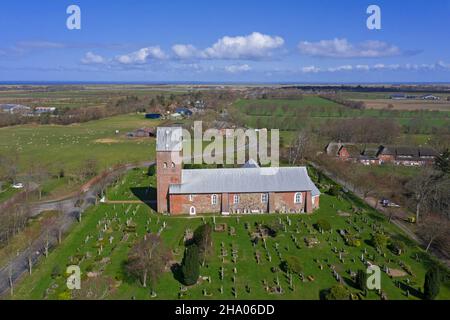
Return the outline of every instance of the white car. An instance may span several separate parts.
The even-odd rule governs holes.
[[[12,187],[12,188],[17,189],[23,189],[24,187],[23,183],[15,183],[17,184],[13,184]]]

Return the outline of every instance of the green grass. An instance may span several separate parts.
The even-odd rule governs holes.
[[[146,120],[143,115],[133,115],[123,115],[85,123],[66,126],[50,125],[29,125],[0,128],[0,154],[13,155],[17,153],[19,169],[19,175],[27,173],[34,166],[39,165],[47,167],[52,175],[56,175],[60,169],[64,169],[67,176],[77,174],[86,160],[91,159],[97,160],[100,171],[120,163],[128,163],[153,160],[155,156],[155,138],[132,139],[126,138],[126,133],[141,127],[153,127],[158,125],[161,121]],[[60,180],[53,178],[44,185],[44,192],[49,193],[68,186],[67,180]],[[120,134],[116,135],[114,130],[119,130]]]
[[[19,192],[21,190],[12,188],[12,186],[7,184],[7,185],[2,186],[2,188],[0,192],[0,203],[7,200],[15,194]]]
[[[316,96],[306,96],[302,99],[298,100],[262,99],[258,100],[240,100],[235,103],[231,109],[236,119],[251,127],[263,128],[261,127],[289,130],[298,130],[308,126],[316,126],[323,125],[327,120],[346,119],[362,117],[366,117],[382,119],[392,119],[406,128],[415,124],[420,127],[422,132],[430,132],[434,128],[448,126],[450,123],[450,112],[417,110],[413,111],[397,110],[385,110],[367,109],[361,110],[351,109]]]
[[[236,286],[239,299],[318,299],[321,291],[337,283],[327,265],[331,263],[344,278],[347,286],[352,292],[357,293],[347,272],[365,268],[359,257],[366,248],[368,258],[379,266],[387,265],[392,269],[401,269],[399,262],[403,262],[411,268],[415,275],[399,278],[402,282],[410,278],[410,299],[417,299],[414,290],[422,286],[426,269],[436,262],[404,236],[395,226],[388,224],[384,218],[352,196],[340,199],[324,194],[321,198],[321,208],[312,215],[264,215],[217,217],[215,223],[225,223],[236,230],[236,235],[231,235],[227,232],[213,234],[214,252],[201,270],[201,276],[211,276],[211,283],[204,281],[188,289],[186,299],[233,299],[232,287]],[[115,284],[115,289],[110,292],[106,299],[150,299],[150,290],[141,287],[140,283],[126,274],[124,266],[130,247],[147,232],[159,232],[164,222],[167,226],[160,235],[174,254],[174,260],[181,261],[184,247],[182,239],[186,229],[194,229],[204,222],[213,222],[212,216],[194,218],[160,216],[145,205],[121,205],[103,204],[88,210],[82,222],[76,225],[60,247],[56,248],[46,260],[42,260],[32,276],[26,276],[16,289],[14,299],[57,299],[67,294],[64,276],[51,278],[53,268],[57,266],[64,271],[67,265],[79,264],[86,280],[87,270],[101,272],[102,276],[110,278]],[[378,254],[369,243],[370,235],[375,227],[382,228],[394,238],[401,238],[408,246],[407,252],[401,256],[397,256],[384,247],[385,258]],[[271,269],[278,266],[286,255],[296,255],[301,261],[305,277],[312,276],[316,280],[303,282],[298,277],[294,277],[295,291],[290,290],[285,274],[280,271],[273,273]],[[287,229],[275,237],[267,239],[267,247],[273,261],[268,260],[262,241],[253,248],[250,235],[255,229],[255,223],[270,223],[282,220]],[[180,284],[171,272],[165,272],[156,288],[158,299],[178,299]],[[354,225],[362,229],[360,233],[362,246],[358,248],[345,245],[337,230],[344,229],[355,233]],[[389,299],[408,299],[404,294],[404,290],[397,288],[391,279],[382,272],[382,288],[387,294]],[[262,283],[265,279],[272,287],[277,275],[285,294],[279,295],[266,293]],[[327,219],[334,229],[329,233],[321,234],[312,227],[318,219]],[[125,241],[118,225],[123,225],[130,219],[137,224],[136,233],[129,233],[129,238]],[[320,242],[315,248],[308,248],[303,241],[303,237],[316,237]],[[439,299],[450,299],[450,288],[448,283],[441,287]],[[232,246],[238,249],[237,263],[233,264],[230,257]],[[339,255],[333,252],[334,247],[345,250],[343,263],[339,259]],[[222,241],[228,253],[223,265],[220,250]],[[130,172],[126,180],[144,175],[143,171]],[[219,271],[222,264],[225,269],[225,279],[220,281]],[[363,207],[364,213],[352,213],[353,206]],[[261,264],[256,264],[255,253],[257,249],[261,254]],[[338,215],[338,209],[352,214],[349,218]],[[237,267],[236,284],[232,283],[233,267]],[[367,299],[379,299],[373,292],[368,295]],[[277,256],[275,247],[278,242],[281,259]],[[103,243],[103,252],[98,253],[99,243]],[[296,237],[300,246],[296,247],[292,237]],[[204,289],[213,296],[203,297]],[[111,246],[108,240],[110,236],[115,237]],[[251,287],[251,293],[246,292],[246,285]],[[106,222],[107,232],[101,230]],[[85,239],[89,234],[90,238],[86,243]],[[218,290],[223,286],[223,294]],[[130,185],[128,181],[121,186]],[[324,269],[320,270],[319,265],[323,265]],[[291,219],[291,226],[286,222]]]
[[[107,200],[117,201],[152,200],[156,200],[156,189],[153,188],[149,188],[149,185],[156,186],[156,176],[149,176],[148,169],[139,168],[131,171],[118,183],[112,187],[108,189],[106,196]]]

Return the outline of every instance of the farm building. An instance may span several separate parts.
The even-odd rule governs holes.
[[[147,119],[151,119],[155,120],[163,118],[162,117],[162,115],[158,113],[149,113],[145,115],[146,120]]]
[[[440,100],[440,97],[434,95],[428,94],[429,95],[425,95],[420,98],[423,100]]]
[[[16,114],[22,114],[27,113],[31,111],[31,108],[27,106],[16,104],[3,104],[1,105],[0,106],[0,111],[5,113]]]
[[[131,132],[127,133],[127,136],[130,137],[138,138],[141,137],[154,137],[155,135],[155,129],[153,128],[141,128]]]
[[[311,213],[319,207],[320,192],[311,180],[305,167],[273,168],[261,168],[255,161],[251,160],[242,168],[183,170],[182,151],[182,129],[177,127],[163,127],[157,129],[157,198],[158,212],[176,215],[195,215],[201,213],[216,213],[225,215],[234,214],[283,213]]]
[[[393,163],[397,165],[415,166],[419,166],[428,165],[432,164],[437,156],[438,155],[436,151],[430,148],[419,147],[397,146],[380,146],[378,154],[378,158],[380,159],[380,163]]]
[[[184,116],[188,116],[186,117],[192,116],[193,112],[189,109],[184,107],[179,107],[181,108],[176,108],[176,113],[178,113]]]
[[[177,113],[174,113],[170,114],[170,118],[174,120],[181,120],[183,118],[182,114],[175,112]]]
[[[433,163],[437,155],[436,151],[430,148],[403,146],[390,146],[368,147],[351,143],[331,142],[326,147],[326,154],[344,161],[350,161],[359,162],[366,165],[377,165],[387,163],[392,163],[397,165],[414,166],[418,166],[429,165]]]

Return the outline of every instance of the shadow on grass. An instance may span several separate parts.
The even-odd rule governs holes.
[[[157,192],[156,188],[149,186],[151,187],[138,187],[130,188],[130,190],[133,194],[135,196],[140,200],[148,205],[154,210],[156,211],[156,206]]]
[[[181,265],[182,264],[176,263],[171,266],[171,270],[175,280],[182,284],[183,282],[183,278]]]
[[[142,285],[140,279],[139,279],[131,274],[127,271],[127,261],[122,261],[121,266],[121,267],[119,270],[117,277],[121,279],[124,282],[131,285],[137,285],[135,284]]]
[[[400,282],[400,289],[404,291],[408,290],[409,294],[416,297],[420,299],[424,299],[424,297],[423,293],[407,284],[403,282]]]
[[[402,234],[394,234],[396,235],[391,235],[391,237],[392,239],[400,241],[407,245],[409,247],[416,247],[417,245],[417,243],[413,240],[406,236]]]
[[[352,279],[347,277],[343,277],[343,279],[346,285],[347,285],[352,288],[360,290],[359,289],[358,284]]]

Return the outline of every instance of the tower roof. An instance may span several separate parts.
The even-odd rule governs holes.
[[[182,151],[182,127],[157,127],[157,136],[156,151]]]

